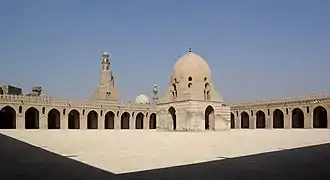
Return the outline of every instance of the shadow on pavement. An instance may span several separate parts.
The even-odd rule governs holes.
[[[172,179],[215,180],[222,179],[226,180],[239,179],[281,179],[312,179],[310,180],[330,179],[330,144],[326,144],[320,145],[281,151],[228,159],[203,163],[188,165],[138,172],[116,175],[56,154],[47,151],[1,134],[0,135],[0,179],[8,180],[13,179],[45,179],[49,180],[80,179],[91,179],[95,180],[102,179]]]

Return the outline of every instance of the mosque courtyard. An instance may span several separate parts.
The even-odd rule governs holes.
[[[73,160],[78,161],[117,175],[122,174],[150,170],[215,161],[222,161],[239,157],[271,152],[278,152],[298,148],[330,143],[330,131],[326,130],[304,129],[277,130],[235,130],[203,132],[163,132],[155,130],[112,130],[112,131],[100,130],[0,130],[0,137],[4,136],[16,139]],[[25,160],[24,163],[33,166],[35,160]],[[303,163],[314,162],[310,158]],[[13,148],[5,143],[6,148]],[[272,159],[276,162],[280,159]],[[5,155],[0,150],[0,154]]]

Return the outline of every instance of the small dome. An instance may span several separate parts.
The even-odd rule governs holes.
[[[140,95],[136,97],[135,102],[135,103],[142,104],[146,104],[150,103],[148,96],[147,96],[143,93],[141,94]]]
[[[175,79],[180,80],[184,79],[188,79],[190,77],[195,80],[204,80],[205,78],[209,79],[211,76],[211,71],[206,61],[200,56],[190,51],[188,53],[184,55],[180,58],[178,60],[175,64],[171,75],[171,82]]]

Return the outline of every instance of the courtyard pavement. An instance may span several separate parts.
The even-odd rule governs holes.
[[[210,179],[219,179],[223,177],[227,179],[238,179],[250,177],[256,179],[262,178],[276,179],[280,176],[284,179],[296,178],[299,174],[304,179],[315,179],[329,178],[330,174],[327,170],[330,164],[330,130],[313,130],[303,129],[301,130],[235,130],[219,132],[162,132],[150,130],[32,130],[0,130],[0,163],[1,173],[6,172],[7,179],[18,179],[16,177],[28,177],[37,178],[37,173],[47,169],[48,176],[53,169],[58,174],[66,174],[65,179],[103,179],[103,177],[95,178],[104,173],[104,179],[114,178],[143,179],[199,179],[203,178]],[[47,160],[40,155],[49,151],[54,157],[59,155],[63,160]],[[39,164],[39,171],[26,170],[35,164]],[[79,170],[69,163],[80,163],[83,167]],[[69,172],[73,176],[68,176],[66,170],[75,169]],[[15,169],[22,172],[11,172]],[[35,151],[24,149],[40,149]],[[63,168],[63,166],[67,168],[62,170],[55,168]],[[26,168],[19,170],[18,166]],[[68,162],[63,165],[62,161]],[[90,171],[86,169],[97,169]],[[43,174],[38,176],[47,176]]]

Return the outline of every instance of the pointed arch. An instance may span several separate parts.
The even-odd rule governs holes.
[[[273,112],[273,128],[284,128],[284,113],[279,109],[275,109]]]
[[[115,122],[115,116],[114,112],[110,111],[108,111],[105,115],[105,129],[114,129],[115,124],[114,120]]]
[[[51,109],[48,113],[47,117],[48,125],[48,129],[60,129],[60,113],[57,109],[53,108],[54,109]]]
[[[231,129],[235,129],[235,116],[231,111]]]
[[[149,121],[149,129],[156,129],[157,123],[157,118],[156,113],[152,113],[150,116]]]
[[[256,115],[256,128],[266,128],[266,122],[265,113],[263,111],[259,110],[260,111],[257,111],[255,115]]]
[[[88,113],[87,118],[87,129],[98,129],[98,113],[96,111],[92,110]]]
[[[80,115],[79,111],[78,111],[74,109],[72,109],[68,114],[68,128],[71,129],[80,129]]]
[[[144,114],[140,112],[136,115],[135,129],[143,129]]]
[[[215,111],[213,107],[209,105],[205,110],[205,130],[215,130]]]
[[[327,115],[328,117],[327,110],[322,106],[318,106],[314,108],[313,113],[313,128],[327,128],[328,126],[328,119]]]
[[[304,128],[304,115],[303,111],[299,108],[296,108],[292,110],[292,128]]]
[[[175,126],[177,125],[176,118],[176,111],[174,107],[172,105],[168,110],[168,111],[170,114],[172,118],[172,129],[175,130],[176,130],[177,127]]]
[[[129,129],[130,127],[130,114],[128,112],[124,112],[121,116],[121,129]]]
[[[25,112],[25,129],[39,129],[39,112],[36,108],[32,107],[28,108]]]
[[[243,111],[242,113],[241,111],[241,129],[249,129],[249,116],[247,112]]]
[[[16,127],[16,113],[15,109],[10,106],[4,106],[0,111],[0,129],[15,129]]]

